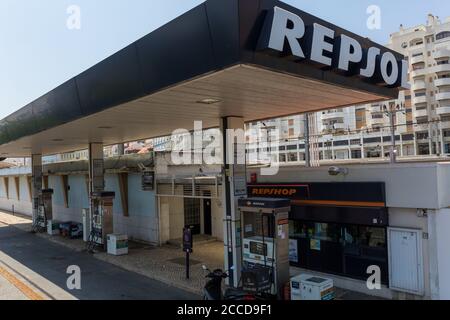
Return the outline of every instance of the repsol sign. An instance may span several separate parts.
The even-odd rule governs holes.
[[[257,50],[266,50],[285,56],[285,58],[300,61],[307,61],[325,69],[332,69],[347,76],[359,76],[377,84],[393,88],[398,87],[408,88],[408,62],[385,48],[380,47],[369,41],[365,41],[365,47],[354,37],[342,33],[342,29],[338,31],[312,20],[309,16],[305,18],[279,7],[275,7],[267,15],[258,44]]]
[[[250,197],[261,197],[276,198],[301,199],[309,199],[309,185],[248,185],[247,192]]]

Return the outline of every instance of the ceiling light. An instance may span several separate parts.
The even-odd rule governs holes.
[[[213,98],[208,98],[198,101],[197,102],[197,103],[204,104],[208,104],[208,105],[217,103],[221,102],[221,100]]]

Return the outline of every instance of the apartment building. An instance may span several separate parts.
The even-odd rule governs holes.
[[[388,47],[405,55],[409,62],[411,90],[402,92],[397,100],[359,106],[353,106],[316,113],[310,119],[310,136],[315,137],[310,147],[317,150],[318,160],[380,158],[388,157],[392,142],[392,136],[394,131],[396,156],[403,157],[446,156],[450,154],[450,17],[443,22],[437,17],[429,14],[426,24],[408,28],[400,26],[400,30],[391,35]],[[301,115],[280,119],[271,120],[264,123],[253,123],[248,125],[249,129],[263,128],[267,126],[274,126],[279,129],[280,154],[278,159],[282,163],[296,162],[305,160],[305,141],[304,137],[305,117]],[[249,153],[257,152],[259,141],[250,141]]]
[[[443,22],[437,17],[430,14],[425,24],[410,28],[405,28],[401,26],[399,31],[391,35],[391,40],[388,47],[404,54],[410,62],[410,74],[412,105],[416,139],[418,140],[418,154],[450,154],[450,17]]]

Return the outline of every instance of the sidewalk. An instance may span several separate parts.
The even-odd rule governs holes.
[[[180,288],[198,295],[202,295],[202,289],[205,283],[205,274],[202,268],[203,264],[207,265],[211,270],[218,268],[223,269],[223,243],[217,241],[198,244],[194,244],[194,252],[191,256],[190,265],[190,279],[186,280],[185,261],[185,254],[178,245],[167,245],[158,247],[130,241],[129,245],[129,254],[124,256],[114,256],[101,252],[93,254],[94,258],[107,262],[126,270],[131,271],[174,287]],[[31,232],[31,218],[19,215],[13,215],[0,211],[0,221],[20,229],[27,232]],[[85,251],[85,244],[81,239],[73,240],[59,236],[51,236],[45,233],[38,234],[36,235],[48,240],[79,252]],[[378,300],[379,298],[352,291],[336,288],[336,300]]]
[[[194,244],[194,252],[191,256],[190,263],[190,279],[186,280],[185,261],[185,253],[177,246],[169,245],[158,247],[134,242],[130,242],[129,247],[129,254],[124,256],[115,256],[109,255],[103,252],[93,254],[94,258],[113,264],[126,270],[134,272],[193,293],[200,294],[205,283],[205,275],[201,264],[206,264],[210,269],[223,268],[223,243],[215,241],[197,245]],[[20,215],[13,215],[0,211],[0,222],[16,227],[27,232],[31,232],[31,218]],[[85,243],[79,239],[73,240],[59,236],[51,236],[45,233],[36,234],[36,235],[69,248],[78,252],[85,251]]]

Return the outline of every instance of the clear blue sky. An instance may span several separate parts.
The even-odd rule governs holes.
[[[203,0],[67,0],[0,0],[0,119],[1,119],[122,48],[193,7],[203,2]],[[443,18],[450,16],[450,1],[446,0],[286,0],[285,2],[358,34],[369,37],[379,43],[387,44],[390,33],[397,31],[400,24],[411,26],[425,22],[427,13],[433,13]],[[369,5],[378,5],[381,9],[381,30],[370,30],[366,27],[367,15],[366,10]],[[78,5],[81,10],[81,30],[69,30],[66,26],[68,15],[66,11],[70,5]]]

